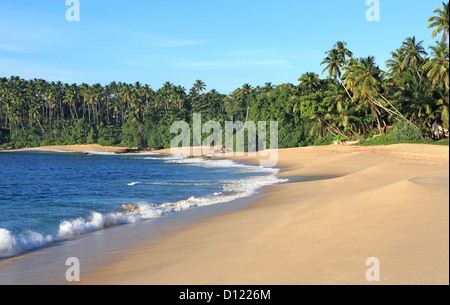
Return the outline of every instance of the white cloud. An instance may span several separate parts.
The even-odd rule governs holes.
[[[17,53],[32,53],[32,51],[24,48],[20,46],[9,44],[4,44],[0,43],[0,51],[6,52]]]
[[[19,76],[25,79],[32,79],[36,78],[40,79],[44,79],[48,81],[60,81],[68,83],[76,83],[78,80],[84,73],[80,71],[70,71],[51,66],[44,64],[39,64],[31,62],[18,61],[14,60],[8,60],[0,60],[1,77]]]
[[[225,60],[223,61],[189,61],[176,63],[175,65],[179,67],[196,68],[252,68],[256,67],[277,68],[288,68],[292,66],[290,62],[285,60]]]

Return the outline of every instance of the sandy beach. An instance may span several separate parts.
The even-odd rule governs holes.
[[[334,146],[287,149],[279,151],[280,177],[304,176],[315,177],[331,177],[327,179],[277,185],[269,188],[263,199],[246,209],[213,218],[159,240],[146,243],[134,249],[124,249],[121,258],[111,264],[101,266],[82,276],[81,284],[271,284],[374,284],[366,280],[366,259],[376,257],[380,263],[381,284],[449,284],[449,146],[402,145],[380,147],[356,147]],[[256,157],[240,157],[234,159],[257,163]]]
[[[157,240],[152,240],[134,249],[124,249],[119,259],[82,275],[81,284],[182,284],[256,284],[284,285],[338,284],[449,284],[449,146],[400,144],[389,146],[359,147],[339,146],[310,147],[279,150],[280,177],[324,177],[305,182],[282,184],[270,187],[261,200],[246,209],[209,219]],[[373,257],[380,261],[380,282],[368,282],[366,278],[366,260]],[[114,151],[118,148],[91,146],[49,147],[44,148],[71,151]],[[258,163],[258,157],[235,157],[239,161]],[[167,154],[168,150],[156,151]]]
[[[72,145],[62,146],[64,145],[58,146],[46,146],[40,147],[40,149],[45,150],[55,150],[59,151],[76,152],[116,152],[124,148],[120,147],[114,147],[102,146],[95,144],[89,144],[87,145]]]

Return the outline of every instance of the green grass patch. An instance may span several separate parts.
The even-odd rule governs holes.
[[[421,144],[442,145],[449,145],[449,141],[448,139],[439,141],[431,140],[431,139],[427,141],[419,140],[396,140],[392,139],[391,134],[384,134],[376,137],[368,140],[362,141],[355,145],[362,146],[372,146],[383,145],[404,144]]]

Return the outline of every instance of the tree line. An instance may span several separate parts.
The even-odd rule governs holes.
[[[449,85],[448,4],[443,3],[443,8],[434,10],[435,15],[429,18],[429,27],[434,29],[432,36],[442,38],[427,48],[414,37],[407,37],[386,63],[387,71],[382,71],[373,56],[357,58],[344,42],[339,41],[327,52],[321,64],[328,77],[322,80],[316,73],[307,72],[298,79],[299,85],[289,83],[277,85],[270,83],[256,87],[246,84],[227,95],[214,90],[208,91],[204,81],[197,80],[190,90],[167,81],[158,91],[140,82],[133,84],[113,82],[104,86],[100,84],[68,84],[60,82],[48,82],[42,79],[24,80],[17,76],[0,78],[0,147],[9,148],[34,147],[48,145],[84,144],[119,145],[134,147],[164,148],[169,146],[174,135],[170,133],[170,127],[173,122],[180,120],[191,122],[194,113],[201,113],[204,121],[214,120],[222,123],[226,121],[279,121],[279,148],[324,144],[334,140],[362,139],[384,133],[389,126],[395,125],[407,130],[410,138],[425,139],[430,136],[431,128],[437,124],[449,129]]]

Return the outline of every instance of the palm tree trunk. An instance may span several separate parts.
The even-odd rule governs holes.
[[[401,114],[401,112],[388,101],[384,96],[379,93],[383,100],[387,102],[389,106],[390,106],[396,111],[393,111],[385,107],[378,101],[374,99],[371,100],[375,103],[375,104],[383,109],[389,113],[394,115],[400,118],[406,122],[413,128],[423,141],[426,141],[426,139],[424,138],[422,133],[420,129],[409,120]]]
[[[338,74],[338,78],[341,84],[344,88],[351,101],[353,101],[353,98],[350,94],[348,90],[344,84],[342,80]]]

